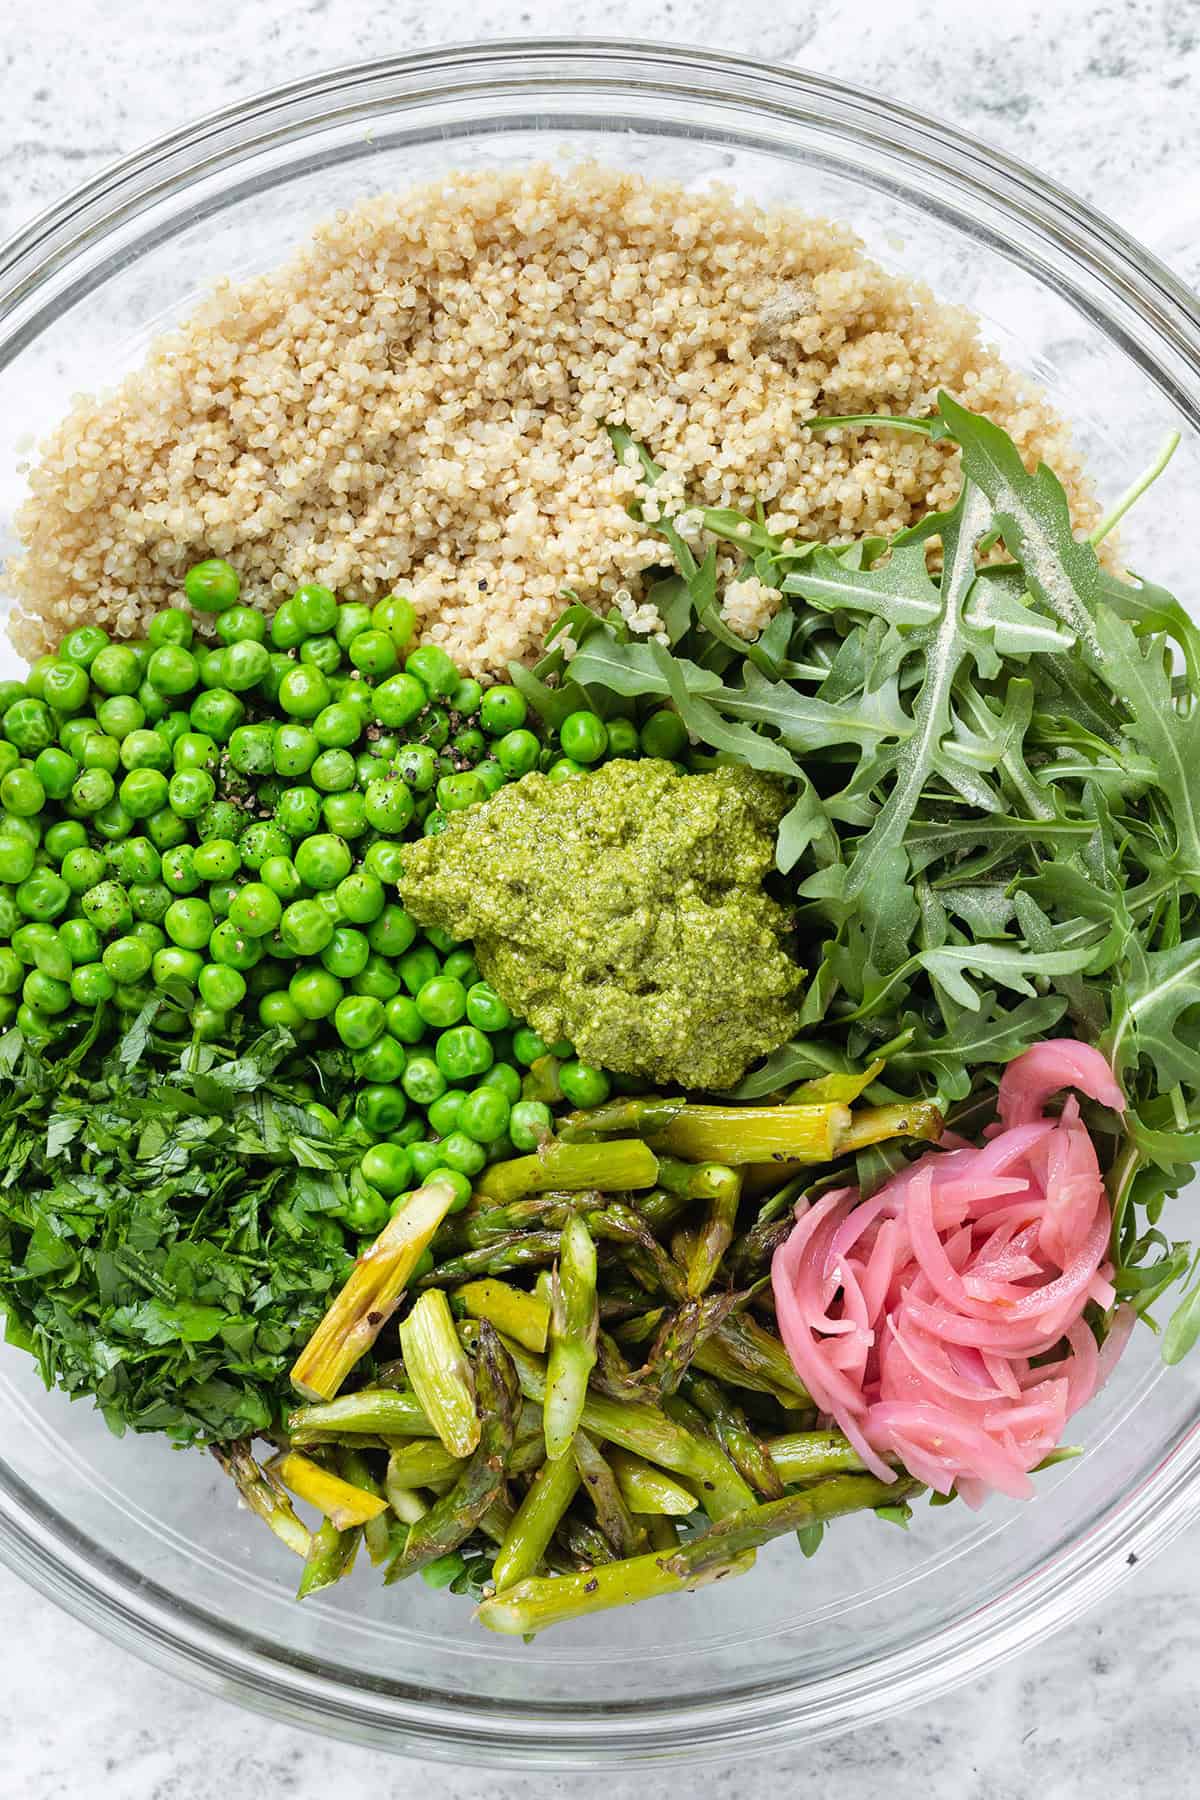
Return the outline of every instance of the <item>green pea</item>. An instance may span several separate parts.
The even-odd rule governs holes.
[[[208,734],[187,729],[177,738],[172,748],[172,758],[174,769],[179,772],[192,769],[214,770],[218,764],[220,752],[216,743]]]
[[[165,739],[173,752],[177,742],[190,731],[190,715],[185,709],[167,710],[165,714],[154,726]]]
[[[608,739],[607,753],[610,758],[632,759],[639,755],[639,736],[637,728],[631,719],[615,718],[607,721]]]
[[[512,1022],[512,1013],[491,985],[484,981],[477,981],[469,987],[466,997],[466,1014],[471,1023],[488,1034],[508,1029]]]
[[[124,806],[119,798],[114,797],[93,816],[92,822],[95,832],[109,841],[115,841],[128,835],[134,828],[135,820]]]
[[[146,819],[159,810],[168,802],[169,786],[167,778],[162,772],[154,769],[144,768],[134,770],[125,777],[119,791],[121,805],[133,820]]]
[[[173,752],[165,737],[158,730],[138,728],[131,729],[120,742],[119,757],[120,765],[128,771],[143,769],[165,772],[172,767]]]
[[[248,882],[238,891],[231,905],[228,922],[247,936],[261,938],[269,935],[279,926],[283,910],[279,898],[264,882]]]
[[[431,1057],[408,1057],[404,1072],[399,1081],[416,1107],[429,1107],[446,1092],[446,1077]]]
[[[97,722],[105,734],[121,742],[133,732],[140,730],[146,725],[145,710],[135,695],[119,693],[104,699],[96,708]]]
[[[381,838],[368,845],[363,856],[364,869],[385,885],[398,885],[403,873],[404,860],[401,846],[396,842]]]
[[[171,716],[169,699],[158,692],[146,678],[140,687],[136,698],[145,722],[151,725],[159,725]]]
[[[111,845],[106,853],[106,859],[115,877],[127,885],[131,883],[157,881],[161,872],[161,856],[155,846],[146,837],[133,837]]]
[[[458,686],[461,678],[457,669],[451,658],[439,645],[425,644],[412,651],[405,661],[405,672],[416,677],[431,695],[445,696],[452,694]]]
[[[32,923],[21,927],[13,934],[12,947],[22,962],[36,966],[42,973],[60,981],[68,981],[72,965],[70,952],[59,931],[44,923]]]
[[[260,644],[265,642],[267,627],[265,616],[257,609],[238,606],[225,611],[217,619],[215,629],[218,640],[225,647],[241,641],[250,641]]]
[[[110,880],[103,880],[82,894],[82,904],[85,917],[94,924],[99,931],[107,936],[126,933],[134,921],[127,890],[120,883]]]
[[[363,1050],[383,1032],[385,1021],[384,1007],[380,1000],[366,995],[356,994],[344,997],[335,1008],[334,1025],[339,1037],[350,1049]]]
[[[324,793],[347,791],[354,786],[357,771],[354,758],[344,749],[328,749],[320,753],[314,761],[310,771],[310,779],[313,785]]]
[[[61,861],[71,850],[85,847],[88,842],[86,827],[79,820],[61,820],[50,826],[46,834],[44,848],[54,861]]]
[[[58,930],[58,937],[72,965],[83,965],[99,960],[102,948],[102,940],[93,923],[85,917],[64,919]]]
[[[365,869],[350,873],[339,883],[335,891],[341,913],[352,925],[370,924],[382,914],[385,904],[385,891],[378,878]]]
[[[129,984],[139,981],[150,971],[153,958],[152,952],[144,941],[131,935],[127,935],[116,939],[104,948],[101,959],[103,966],[118,984]]]
[[[274,770],[274,729],[268,722],[237,726],[230,736],[227,753],[230,765],[240,773],[252,776],[267,776]]]
[[[226,917],[215,928],[209,943],[209,957],[213,962],[243,971],[252,970],[264,955],[264,946],[254,934],[245,932],[236,925],[231,917]]]
[[[312,734],[323,748],[346,748],[357,742],[363,730],[363,719],[357,707],[340,701],[334,701],[322,709],[313,720]]]
[[[298,871],[305,885],[315,890],[335,889],[350,871],[352,864],[351,853],[343,840],[331,834],[317,834],[308,838],[297,847],[294,860]]]
[[[184,695],[196,687],[200,677],[200,664],[188,648],[176,644],[166,644],[154,650],[149,661],[146,678],[161,695],[172,697]]]
[[[300,956],[316,955],[330,943],[336,927],[326,911],[316,899],[300,899],[287,906],[279,920],[279,931],[284,944],[294,954]]]
[[[352,989],[356,993],[386,1001],[391,999],[398,992],[401,982],[389,959],[373,953],[361,972],[351,980]]]
[[[0,994],[19,994],[25,980],[25,966],[15,950],[5,943],[4,949],[0,949]]]
[[[17,909],[27,917],[46,922],[56,918],[65,911],[71,900],[71,890],[62,878],[50,870],[35,868],[28,877],[17,886],[14,897]]]
[[[0,882],[14,886],[24,881],[32,873],[37,852],[34,845],[23,839],[6,835],[0,838]]]
[[[242,859],[236,843],[226,838],[213,838],[197,846],[193,854],[193,865],[198,876],[204,881],[227,881],[241,869]]]
[[[46,790],[32,767],[19,766],[0,778],[0,804],[6,812],[22,818],[31,817],[41,812],[46,802]]]
[[[43,701],[32,696],[16,700],[3,714],[4,737],[24,755],[33,757],[54,742],[56,734],[53,714]]]
[[[353,1064],[355,1073],[360,1079],[372,1083],[394,1083],[401,1079],[407,1063],[407,1055],[402,1045],[393,1037],[385,1032],[364,1050],[355,1054]]]
[[[42,684],[42,698],[59,714],[71,714],[80,712],[89,699],[90,683],[86,671],[74,663],[66,660],[57,660],[46,670]]]
[[[285,789],[276,805],[275,822],[291,839],[306,838],[318,831],[321,821],[321,798],[316,789],[306,786],[298,786]]]
[[[342,653],[332,636],[309,637],[299,648],[299,663],[318,670],[327,677],[332,678],[339,669],[342,661]],[[334,692],[331,679],[330,693]]]
[[[541,1143],[553,1130],[553,1118],[549,1107],[542,1102],[520,1100],[512,1106],[508,1129],[514,1146],[517,1150],[527,1153],[537,1150]]]
[[[397,994],[388,1001],[386,1011],[387,1031],[406,1046],[420,1043],[425,1034],[425,1023],[417,1009],[414,1000],[406,995]]]
[[[510,779],[518,779],[536,768],[540,752],[540,744],[532,732],[524,729],[512,729],[496,743],[494,753],[496,760]]]
[[[579,776],[587,772],[585,765],[565,755],[553,762],[547,772],[547,779],[556,782]]]
[[[197,979],[197,986],[201,997],[208,1006],[227,1012],[238,1006],[246,994],[246,982],[244,976],[232,966],[208,962],[202,969]]]
[[[98,653],[109,641],[107,632],[93,624],[76,628],[65,637],[59,647],[59,656],[77,664],[84,669],[88,669]]]
[[[400,956],[398,965],[401,978],[410,995],[415,996],[423,985],[440,973],[440,961],[435,950],[428,944],[421,944]]]
[[[457,1122],[457,1129],[479,1144],[491,1144],[504,1136],[508,1129],[511,1111],[510,1103],[498,1088],[480,1085],[465,1096]]]
[[[308,968],[296,973],[289,983],[288,994],[304,1019],[317,1020],[331,1016],[343,998],[344,990],[342,984],[334,975],[323,969]]]
[[[356,790],[326,794],[322,804],[322,818],[327,830],[343,838],[355,840],[369,829],[364,796]]]
[[[435,1056],[439,1066],[450,1081],[461,1081],[485,1073],[494,1060],[494,1053],[488,1039],[477,1027],[468,1024],[455,1026],[441,1032],[435,1046]]]
[[[474,772],[477,778],[483,785],[486,796],[490,796],[507,784],[508,777],[495,759],[487,758],[478,764]]]
[[[76,846],[63,857],[60,873],[71,893],[80,895],[103,880],[106,868],[105,858],[101,853],[87,846]],[[11,878],[0,867],[0,880],[7,881]],[[32,868],[32,853],[29,861]]]
[[[295,900],[303,891],[303,885],[291,859],[285,856],[271,856],[264,860],[258,872],[261,879],[285,902]]]
[[[147,632],[147,639],[152,649],[170,645],[185,648],[191,645],[195,633],[189,613],[181,607],[172,606],[158,612],[150,622]]]
[[[0,776],[6,774],[18,765],[22,759],[15,746],[5,740],[0,740]],[[44,751],[38,754],[45,754]]]
[[[399,657],[397,646],[389,632],[368,628],[356,635],[348,645],[348,655],[352,664],[366,674],[381,677],[389,677],[399,666]]]
[[[212,738],[219,744],[227,742],[232,732],[245,716],[245,706],[238,696],[223,686],[217,686],[200,694],[192,701],[189,715],[193,729]]]
[[[158,926],[172,901],[172,891],[161,881],[132,884],[128,891],[129,904],[137,921]]]
[[[365,1182],[388,1198],[392,1198],[410,1189],[412,1178],[411,1158],[403,1148],[394,1144],[384,1143],[371,1146],[364,1154],[359,1167]]]
[[[391,595],[373,605],[370,615],[370,624],[374,629],[388,634],[397,647],[404,648],[412,638],[416,623],[416,610],[410,598],[402,595]]]
[[[23,998],[26,1004],[41,1014],[54,1016],[69,1010],[72,998],[69,982],[58,980],[35,969],[25,979],[22,990]]]
[[[17,839],[30,845],[37,851],[41,841],[41,823],[37,817],[25,817],[0,812],[0,838]]]
[[[197,658],[200,685],[207,690],[215,690],[224,687],[224,663],[222,650],[205,646],[198,651]]]
[[[381,955],[391,958],[404,957],[416,939],[417,929],[415,922],[403,907],[394,903],[387,903],[378,917],[368,926],[367,935],[371,949]]]
[[[262,681],[270,668],[270,656],[264,644],[248,638],[237,640],[220,651],[222,684],[231,691],[238,694],[248,691]]]
[[[514,1032],[512,1048],[515,1061],[528,1067],[535,1061],[549,1054],[549,1047],[539,1034],[527,1026],[522,1026]]]
[[[465,1095],[461,1088],[453,1088],[443,1092],[427,1106],[427,1117],[430,1126],[441,1138],[455,1130]]]
[[[392,776],[371,780],[366,790],[365,801],[366,818],[375,829],[397,835],[403,832],[412,819],[414,807],[411,790],[396,772]]]
[[[511,1107],[520,1099],[522,1092],[522,1078],[519,1071],[512,1064],[505,1062],[495,1062],[482,1079],[482,1086],[496,1086],[504,1095]]]
[[[456,1024],[467,1011],[467,991],[460,982],[444,975],[438,975],[425,982],[415,995],[415,1005],[425,1023],[435,1028],[443,1028]]]
[[[375,718],[381,723],[393,728],[404,727],[414,720],[428,705],[428,690],[413,673],[392,675],[375,689],[373,699]]]
[[[262,995],[258,1003],[259,1021],[266,1027],[279,1026],[294,1032],[305,1023],[304,1018],[287,990],[269,992]]]
[[[135,908],[135,923],[128,935],[143,942],[149,946],[152,955],[159,949],[166,947],[168,939],[165,932],[158,924],[146,919],[136,918],[136,905]],[[133,897],[131,892],[131,904]]]
[[[113,978],[98,960],[84,964],[74,970],[70,980],[71,997],[80,1005],[90,1007],[112,999],[116,992],[117,984]]]
[[[248,826],[242,833],[238,841],[239,851],[246,866],[257,872],[270,857],[290,857],[292,850],[291,838],[275,823],[260,820]]]
[[[370,956],[370,948],[366,935],[348,926],[339,926],[332,930],[331,935],[319,953],[323,965],[327,970],[340,978],[348,980],[361,973],[366,966]]]
[[[85,770],[100,769],[113,776],[120,766],[120,743],[110,736],[97,732],[86,735],[76,757]]]
[[[226,560],[211,558],[194,565],[187,570],[184,580],[184,592],[193,608],[204,613],[222,613],[235,606],[239,598],[240,582],[236,572]]]
[[[355,1114],[360,1123],[369,1131],[384,1137],[403,1124],[407,1112],[408,1100],[403,1088],[392,1084],[372,1084],[360,1090],[355,1100]]]
[[[146,834],[161,853],[183,844],[189,836],[188,824],[167,806],[152,816],[145,822]]]
[[[142,673],[138,657],[128,645],[110,643],[98,651],[90,666],[89,674],[92,684],[102,693],[108,695],[135,695],[142,679]]]
[[[314,731],[307,726],[295,724],[284,724],[275,729],[273,741],[273,759],[275,772],[286,777],[305,773],[309,770],[321,747]]]
[[[180,844],[166,851],[162,856],[161,873],[162,880],[172,892],[185,895],[194,893],[201,884],[201,879],[196,872],[194,862],[194,851],[189,844]]]
[[[331,701],[332,697],[327,679],[321,671],[315,668],[297,665],[283,678],[277,699],[278,707],[290,716],[306,720],[314,719]]]
[[[172,942],[184,948],[197,950],[206,948],[215,925],[215,918],[206,900],[194,897],[176,899],[169,907],[163,919],[163,925]]]
[[[603,1104],[611,1092],[611,1084],[607,1075],[600,1069],[579,1060],[562,1062],[558,1071],[558,1078],[564,1098],[572,1105],[581,1108],[589,1108]]]

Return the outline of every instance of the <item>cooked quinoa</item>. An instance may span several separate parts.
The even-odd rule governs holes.
[[[107,397],[82,397],[42,447],[16,524],[25,553],[10,566],[16,644],[33,656],[84,619],[134,637],[163,603],[180,601],[183,572],[199,557],[222,555],[237,565],[246,601],[270,610],[301,581],[323,581],[348,600],[411,591],[424,635],[481,673],[531,652],[561,608],[561,589],[639,607],[643,572],[662,556],[661,542],[628,517],[638,472],[617,465],[603,423],[625,423],[667,471],[650,510],[763,504],[772,529],[801,539],[893,532],[953,498],[959,477],[949,448],[900,433],[810,434],[803,422],[817,414],[928,412],[941,386],[1004,425],[1030,460],[1041,455],[1066,477],[1080,525],[1094,516],[1076,457],[1047,401],[981,345],[972,316],[866,260],[852,232],[838,224],[586,165],[463,174],[340,212],[286,267],[237,286],[227,281]]]

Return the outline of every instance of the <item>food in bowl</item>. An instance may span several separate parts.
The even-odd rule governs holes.
[[[351,212],[283,273],[218,295],[109,400],[80,403],[34,470],[14,581],[24,642],[55,645],[0,694],[1,1294],[11,1339],[36,1355],[47,1382],[97,1401],[110,1424],[212,1447],[247,1503],[303,1561],[302,1596],[341,1579],[361,1546],[386,1572],[473,1594],[482,1624],[512,1635],[741,1572],[763,1542],[793,1531],[812,1555],[829,1520],[859,1510],[904,1523],[925,1489],[940,1503],[1025,1495],[1149,1308],[1193,1266],[1156,1220],[1196,1153],[1196,630],[1173,597],[1102,562],[1114,525],[1158,467],[1101,517],[1051,412],[981,351],[969,323],[870,268],[840,230],[591,170],[475,178]],[[1172,1359],[1200,1332],[1190,1287],[1164,1335]]]

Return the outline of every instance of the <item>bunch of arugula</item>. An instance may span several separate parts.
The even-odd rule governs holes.
[[[813,425],[917,430],[958,446],[964,479],[956,505],[895,536],[836,546],[781,540],[758,518],[718,508],[699,511],[707,551],[699,556],[671,519],[646,525],[664,538],[664,562],[649,590],[667,638],[634,636],[621,618],[570,605],[537,668],[512,674],[551,727],[582,704],[609,716],[669,701],[700,751],[781,776],[795,797],[778,835],[777,866],[797,909],[801,960],[810,971],[800,1037],[747,1076],[738,1094],[749,1100],[878,1055],[888,1064],[871,1100],[929,1096],[976,1117],[1001,1065],[1047,1034],[1076,1034],[1109,1054],[1130,1102],[1122,1137],[1108,1139],[1117,1293],[1143,1311],[1182,1277],[1189,1285],[1163,1340],[1172,1361],[1200,1335],[1200,1286],[1191,1248],[1159,1230],[1160,1211],[1200,1158],[1200,633],[1171,594],[1141,579],[1120,579],[1102,566],[1095,547],[1165,464],[1171,445],[1083,543],[1074,536],[1064,488],[1045,465],[1030,473],[1004,430],[942,394],[936,418],[822,420]],[[785,601],[755,642],[741,640],[722,618],[720,585],[754,574]],[[647,488],[661,471],[624,429],[611,429],[618,457],[638,456]],[[872,1151],[858,1171],[867,1186],[881,1178],[889,1160]]]
[[[160,1430],[179,1443],[212,1442],[277,1431],[291,1395],[287,1371],[352,1264],[333,1214],[347,1199],[342,1163],[356,1152],[340,1150],[273,1076],[294,1046],[289,1032],[274,1028],[229,1059],[208,1046],[171,1044],[154,1032],[154,999],[114,1043],[100,1008],[94,1025],[69,1052],[46,1062],[11,1029],[0,1040],[0,1306],[6,1313],[6,1339],[34,1354],[46,1384],[94,1397],[112,1430]]]

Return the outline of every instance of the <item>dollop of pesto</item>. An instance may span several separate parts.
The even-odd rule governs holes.
[[[478,966],[516,1015],[524,1017],[549,1043],[566,1037],[586,1061],[661,1084],[720,1089],[735,1085],[751,1062],[785,1042],[797,1030],[801,970],[787,952],[788,915],[763,888],[786,798],[775,782],[742,767],[681,776],[667,761],[612,761],[588,775],[553,783],[537,772],[499,790],[488,802],[452,815],[443,833],[405,846],[401,895],[413,918],[473,942]]]

